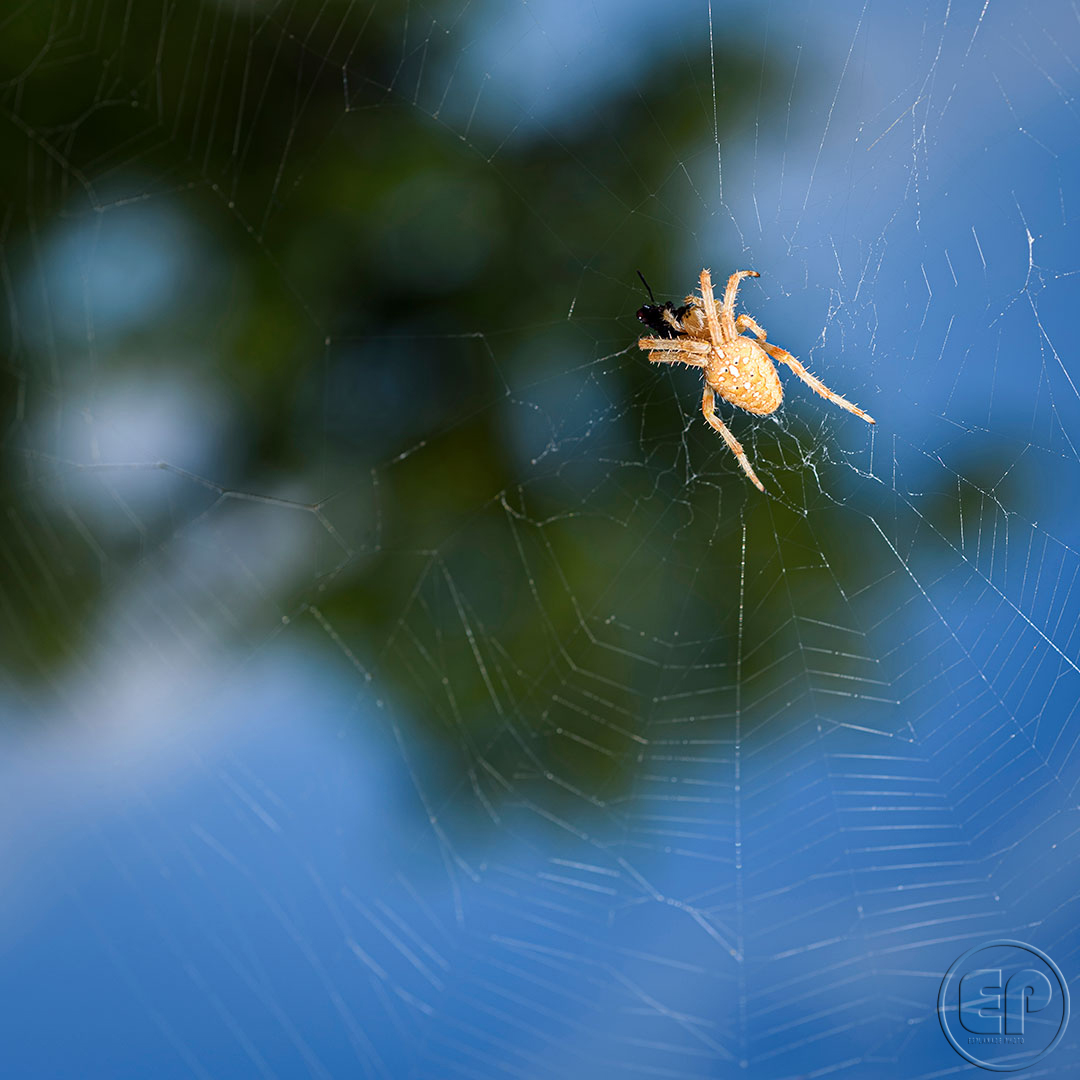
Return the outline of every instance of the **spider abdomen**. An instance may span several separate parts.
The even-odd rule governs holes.
[[[782,402],[783,392],[779,377],[770,357],[757,343],[748,338],[739,337],[718,347],[705,370],[706,381],[723,399],[752,414],[767,415],[775,412]]]

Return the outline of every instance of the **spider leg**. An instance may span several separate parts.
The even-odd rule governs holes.
[[[710,338],[714,347],[718,349],[726,342],[735,337],[733,326],[731,334],[725,337],[721,323],[718,317],[717,308],[711,280],[711,275],[709,269],[703,269],[700,276],[701,302]]]
[[[801,379],[817,393],[842,408],[860,417],[871,424],[876,424],[874,418],[842,396],[834,392],[812,374],[794,357],[784,349],[766,342],[762,336],[762,346],[774,359],[787,365]]]
[[[715,398],[713,390],[707,387],[704,392],[702,410],[706,420],[724,439],[728,447],[736,457],[746,475],[760,491],[765,492],[764,487],[756,475],[741,445],[734,436],[715,413]]]
[[[733,339],[736,335],[734,313],[734,306],[740,280],[745,277],[760,277],[759,273],[755,271],[739,271],[730,275],[725,290],[720,316],[722,325],[728,336],[726,340]]]
[[[736,330],[741,333],[748,329],[755,334],[759,342],[766,342],[766,333],[749,315],[743,314],[737,317],[735,321]]]
[[[637,346],[644,351],[649,351],[649,362],[681,363],[693,366],[706,367],[711,351],[707,343],[683,337],[674,339],[654,338],[640,338]],[[672,355],[660,355],[666,353]]]

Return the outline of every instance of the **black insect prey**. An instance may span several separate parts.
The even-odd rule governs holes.
[[[651,289],[640,270],[637,270],[638,275],[646,289],[652,302],[639,308],[636,314],[637,318],[659,337],[670,339],[682,336],[666,317],[663,313],[668,312],[676,321],[680,321],[689,312],[691,305],[684,305],[677,308],[670,300],[661,305],[655,302],[655,298]]]

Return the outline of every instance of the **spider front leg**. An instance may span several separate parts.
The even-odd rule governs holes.
[[[834,392],[812,374],[794,357],[784,349],[766,342],[763,333],[759,337],[763,348],[776,360],[785,364],[801,379],[816,392],[840,407],[860,417],[870,424],[876,424],[874,418],[842,396]]]
[[[755,335],[760,342],[766,342],[766,332],[749,315],[743,314],[738,316],[734,323],[739,334],[749,329]]]
[[[650,362],[681,363],[691,366],[705,367],[709,361],[710,351],[708,344],[685,337],[677,338],[640,338],[637,345],[640,349],[648,352]]]
[[[713,346],[718,349],[726,342],[735,336],[733,328],[730,335],[726,337],[719,318],[709,269],[703,269],[700,276],[701,302],[705,317],[706,325]]]
[[[703,395],[702,409],[705,419],[724,439],[728,447],[736,457],[746,475],[760,491],[764,492],[765,488],[756,475],[740,443],[729,430],[715,412],[715,396],[712,388],[706,388]]]
[[[729,339],[734,338],[736,333],[736,322],[734,316],[734,306],[740,280],[745,277],[760,277],[759,272],[746,270],[733,273],[729,278],[726,286],[720,316],[722,326]]]

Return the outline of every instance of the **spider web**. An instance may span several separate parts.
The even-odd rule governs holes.
[[[151,11],[82,0],[20,6],[8,17],[4,244],[6,467],[0,592],[5,650],[5,929],[14,1075],[261,1077],[935,1077],[966,1070],[937,1027],[936,989],[951,961],[980,940],[1020,937],[1075,971],[1080,679],[1076,328],[1077,10],[1002,2],[934,6],[649,4],[406,5],[209,3]],[[768,490],[760,496],[703,420],[695,372],[649,368],[636,348],[639,265],[661,299],[681,300],[702,269],[757,268],[739,304],[828,384],[878,418],[871,430],[785,373],[781,412],[760,420],[718,405]],[[1077,1045],[1071,1031],[1037,1075],[1070,1075]]]

